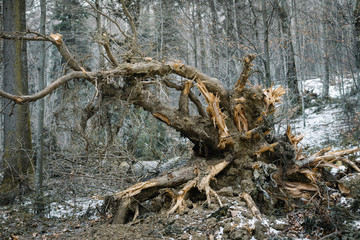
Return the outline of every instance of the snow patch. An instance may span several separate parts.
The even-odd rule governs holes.
[[[65,218],[69,216],[82,216],[86,214],[89,210],[97,208],[96,207],[96,206],[101,204],[102,200],[84,198],[80,198],[75,201],[73,200],[68,200],[63,203],[54,202],[50,204],[50,210],[48,216],[50,218],[54,217],[55,218]],[[93,219],[95,217],[93,216],[89,216],[89,219]]]

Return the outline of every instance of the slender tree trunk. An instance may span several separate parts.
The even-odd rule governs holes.
[[[191,14],[192,33],[193,37],[193,44],[194,60],[194,64],[195,68],[198,68],[198,49],[197,51],[198,42],[197,44],[198,33],[196,25],[196,18],[195,13],[196,15],[196,10],[195,3],[193,2],[190,4],[192,5]]]
[[[200,65],[202,72],[207,73],[207,66],[206,59],[207,61],[206,45],[204,35],[203,19],[202,18],[201,11],[200,7],[197,7],[196,10],[197,20],[199,25],[198,34],[199,38],[200,36]]]
[[[323,49],[322,53],[323,55],[324,73],[323,82],[322,97],[324,98],[328,98],[329,96],[330,71],[329,51],[328,32],[328,23],[327,25],[328,19],[328,10],[329,12],[328,6],[329,6],[327,1],[323,0],[322,13],[322,19],[321,23],[322,35]]]
[[[284,46],[286,54],[287,62],[287,68],[286,75],[287,83],[289,90],[289,99],[293,105],[299,103],[299,92],[297,74],[296,66],[295,61],[295,56],[292,38],[291,33],[291,21],[288,12],[289,9],[286,1],[282,1],[282,5],[278,4],[277,8],[280,18],[284,41]]]
[[[7,193],[14,190],[17,187],[24,187],[27,179],[26,175],[31,168],[31,151],[32,147],[31,142],[30,117],[28,104],[18,105],[7,108],[4,113],[4,153],[3,157],[4,161],[4,177],[0,189],[0,193]],[[16,40],[3,40],[4,44],[4,88],[6,92],[23,95],[28,94],[27,56],[27,50],[26,41]],[[4,10],[3,14],[4,18],[4,32],[11,32],[16,31],[25,32],[26,28],[25,6],[26,6],[25,0],[3,0]],[[14,199],[9,199],[10,203]],[[1,203],[6,204],[6,200]]]
[[[358,86],[358,104],[360,107],[360,76],[359,78],[360,74],[360,0],[357,0],[356,2],[354,14],[354,20],[355,38],[354,51],[356,55],[356,63],[357,81],[356,85]]]
[[[266,0],[262,0],[262,11],[263,29],[264,41],[263,43],[265,59],[264,63],[265,67],[265,83],[266,87],[270,87],[271,85],[271,80],[270,63],[269,44],[269,28],[266,3]]]
[[[296,43],[296,47],[298,52],[297,56],[298,56],[296,60],[297,60],[298,72],[300,72],[299,76],[300,80],[301,106],[302,113],[303,127],[306,127],[306,118],[305,111],[304,92],[304,78],[302,73],[301,62],[301,58],[300,56],[302,55],[301,50],[301,37],[299,33],[298,17],[298,13],[297,9],[296,2],[295,0],[292,0],[292,7],[294,15],[295,21],[295,34],[296,38],[295,39]]]
[[[218,29],[217,31],[218,25],[218,17],[216,7],[216,0],[211,0],[210,3],[211,16],[212,22],[210,26],[211,28],[211,32],[212,36],[211,41],[212,39],[211,54],[212,62],[211,67],[213,74],[211,75],[217,75],[219,72],[219,53],[218,51],[219,49],[217,45],[218,43]]]
[[[104,68],[105,65],[104,60],[104,50],[102,45],[100,44],[98,44],[99,54],[99,63],[100,69]],[[98,34],[98,35],[101,39],[101,35],[103,34],[102,29],[101,18],[101,14],[98,12],[97,11],[96,18],[96,22]],[[96,0],[95,5],[97,9],[101,11],[100,6],[100,0]]]
[[[37,141],[36,139],[37,147],[36,171],[35,186],[38,196],[42,196],[43,176],[43,150],[44,146],[43,145],[44,141],[43,139],[44,117],[44,99],[40,99],[38,103],[38,110],[37,133]],[[45,42],[41,42],[40,59],[40,73],[38,85],[38,91],[42,90],[45,86],[45,76],[46,62],[45,64],[46,58],[46,49]],[[41,12],[40,21],[40,33],[45,35],[46,19],[46,0],[41,0],[40,3]]]
[[[3,129],[4,124],[3,122],[4,118],[3,114],[0,114],[0,156],[4,155],[3,154],[4,142],[4,127]],[[0,44],[0,88],[3,89],[4,89],[3,84],[3,60],[3,44]],[[0,31],[3,31],[3,3],[4,2],[0,1]],[[2,173],[2,169],[4,169],[3,164],[3,160],[4,159],[0,158],[0,173]],[[2,100],[0,100],[0,109],[3,109],[3,105],[4,101]]]

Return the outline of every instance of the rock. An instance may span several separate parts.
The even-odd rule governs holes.
[[[121,162],[119,166],[119,170],[122,172],[125,172],[129,170],[130,166],[130,164],[125,161]]]
[[[249,179],[245,179],[241,181],[241,183],[242,191],[247,193],[251,195],[256,192],[256,187],[253,181]]]
[[[350,195],[355,198],[360,197],[360,173],[356,173],[350,176],[346,176],[340,179],[339,182],[341,184],[346,188],[350,190]]]
[[[268,228],[259,221],[258,220],[255,224],[255,235],[254,235],[256,239],[267,239],[268,235],[267,237]]]
[[[217,192],[220,196],[231,197],[235,196],[234,195],[234,191],[232,187],[230,186],[226,187],[225,187],[221,189]]]

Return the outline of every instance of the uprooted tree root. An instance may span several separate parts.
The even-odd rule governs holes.
[[[300,199],[304,202],[309,203],[316,200],[335,200],[342,194],[348,194],[349,190],[344,186],[333,181],[335,176],[330,177],[328,167],[337,167],[336,162],[342,162],[349,165],[354,170],[360,172],[358,166],[346,156],[360,151],[360,149],[350,149],[331,152],[331,148],[323,149],[309,157],[304,155],[298,145],[304,136],[294,136],[289,126],[284,136],[276,137],[271,133],[274,123],[273,114],[276,110],[274,105],[280,102],[281,97],[286,91],[281,87],[275,88],[271,87],[263,90],[258,87],[245,88],[252,64],[253,56],[244,59],[244,69],[230,97],[230,102],[221,103],[220,98],[209,91],[204,83],[194,75],[193,81],[186,81],[182,90],[182,102],[184,103],[194,80],[208,105],[207,112],[214,128],[218,129],[217,144],[217,155],[194,157],[189,161],[189,165],[169,171],[153,179],[138,183],[126,189],[107,198],[104,205],[112,205],[114,212],[113,223],[125,223],[136,219],[144,202],[154,201],[162,206],[156,210],[166,210],[168,215],[176,212],[183,213],[190,204],[197,204],[194,195],[204,194],[203,204],[209,205],[216,202],[222,208],[222,201],[217,192],[221,187],[231,186],[242,191],[241,197],[245,200],[249,208],[257,219],[262,220],[260,209],[265,212],[273,207],[280,201],[290,209],[294,207],[293,200]],[[158,119],[170,125],[169,119],[162,115],[156,115]],[[187,107],[179,110],[188,115]],[[195,152],[202,151],[198,147]],[[109,204],[110,198],[113,204]]]

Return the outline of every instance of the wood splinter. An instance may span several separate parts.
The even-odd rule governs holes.
[[[218,129],[219,133],[219,141],[218,148],[223,149],[230,145],[233,145],[233,140],[227,127],[224,119],[226,116],[222,113],[220,108],[219,105],[220,99],[208,91],[205,85],[201,81],[197,79],[196,81],[199,89],[205,98],[205,99],[208,104],[207,111],[214,124]]]
[[[248,193],[244,192],[241,195],[241,196],[246,202],[253,215],[260,221],[262,221],[261,213],[260,212],[254,201],[250,195]]]
[[[256,152],[253,154],[258,158],[259,158],[261,154],[267,151],[275,152],[274,151],[274,147],[275,147],[280,143],[276,142],[262,147]]]

